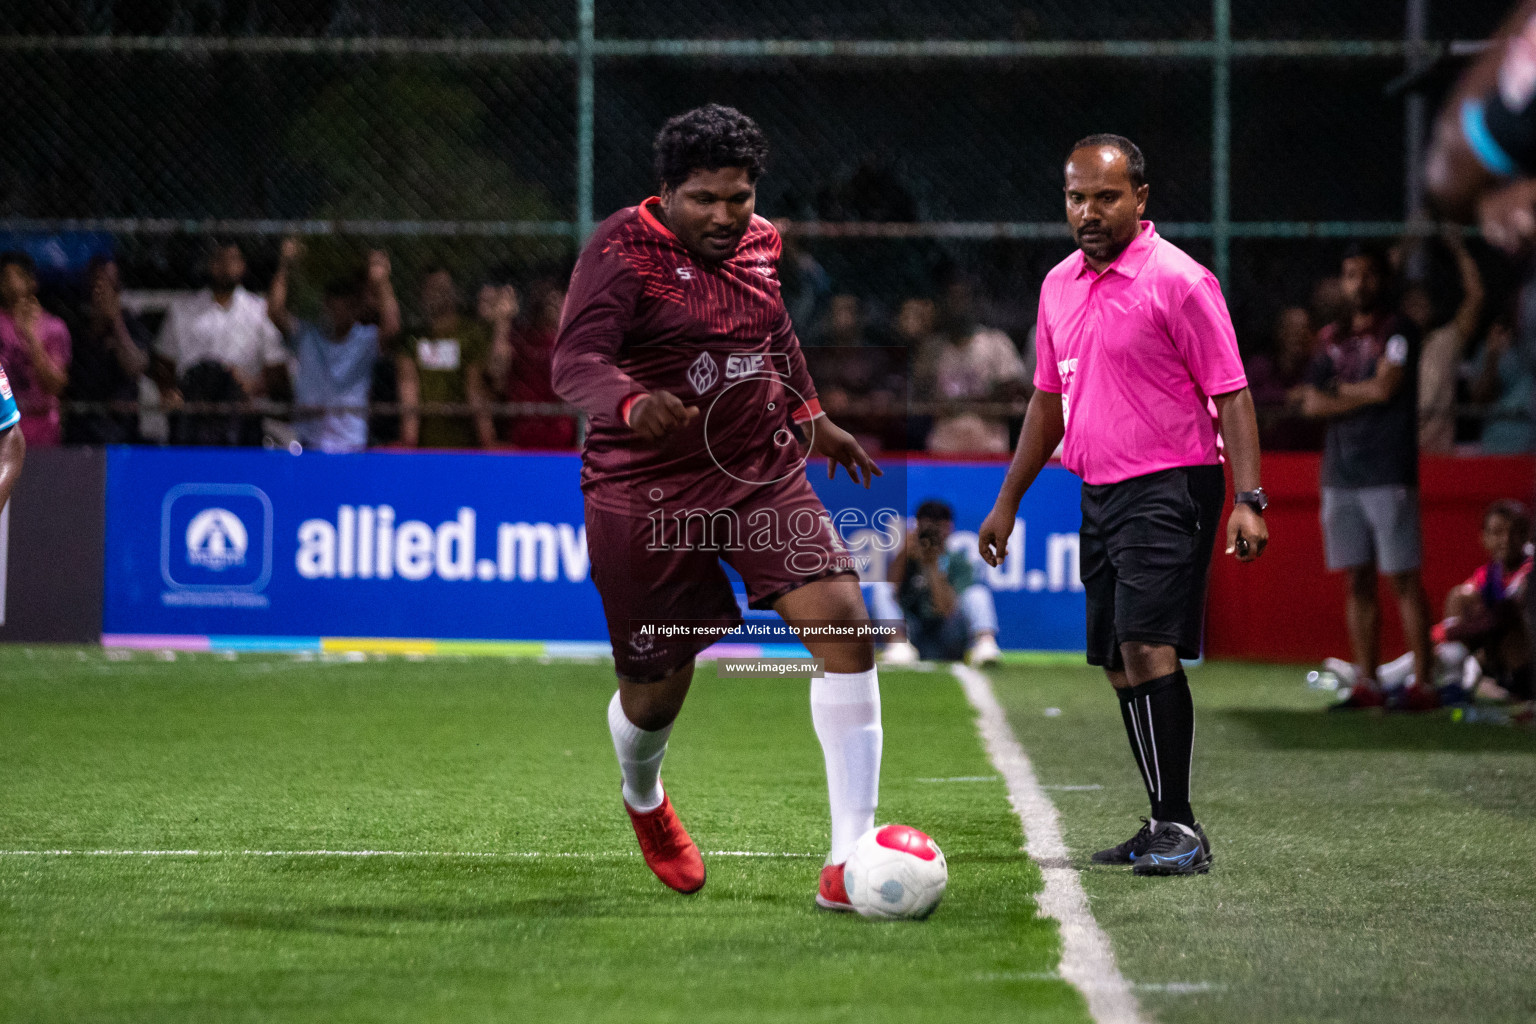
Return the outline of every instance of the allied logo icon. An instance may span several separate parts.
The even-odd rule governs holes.
[[[167,606],[266,607],[269,601],[263,592],[271,580],[274,558],[273,524],[274,510],[268,494],[252,484],[184,483],[169,487],[162,501],[160,531],[160,570],[165,589],[161,599]]]
[[[187,563],[220,573],[231,567],[244,565],[249,544],[249,537],[246,529],[239,517],[224,508],[215,507],[204,510],[193,517],[188,526],[185,535]]]

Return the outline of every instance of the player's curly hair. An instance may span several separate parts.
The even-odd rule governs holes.
[[[659,181],[668,188],[677,188],[696,170],[716,170],[727,167],[744,167],[750,180],[755,182],[766,168],[768,149],[763,133],[750,117],[733,108],[717,104],[709,104],[670,118],[655,137],[655,168]]]

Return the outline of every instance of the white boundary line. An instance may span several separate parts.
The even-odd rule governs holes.
[[[545,858],[564,858],[597,860],[630,858],[640,856],[634,852],[488,851],[308,850],[156,850],[90,849],[0,850],[0,857],[192,857],[196,858],[261,857],[441,858],[522,859]],[[815,853],[716,850],[704,852],[706,856],[756,858],[816,858],[824,855]]]
[[[1024,849],[1038,865],[1044,877],[1044,888],[1036,900],[1042,914],[1059,921],[1063,948],[1059,971],[1062,977],[1083,993],[1095,1024],[1146,1024],[1131,986],[1119,971],[1109,939],[1092,916],[1086,895],[1061,834],[1057,810],[1038,782],[1029,759],[1012,730],[985,674],[958,662],[951,667],[978,716],[977,728],[990,760],[1006,782],[1010,801],[1022,824],[1026,841]]]

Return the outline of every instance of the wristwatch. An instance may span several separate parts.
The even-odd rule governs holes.
[[[1235,505],[1239,504],[1246,505],[1262,516],[1269,503],[1267,495],[1264,489],[1260,487],[1249,491],[1238,492],[1233,500]]]

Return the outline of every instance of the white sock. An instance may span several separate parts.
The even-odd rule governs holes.
[[[877,669],[856,673],[828,673],[811,681],[811,708],[814,727],[823,750],[827,774],[831,819],[831,849],[827,864],[840,864],[847,860],[860,836],[873,827],[877,802],[883,736]]]
[[[1391,662],[1380,666],[1377,671],[1377,678],[1385,687],[1394,687],[1405,684],[1414,673],[1414,654],[1410,651]]]
[[[617,690],[608,707],[608,720],[615,750],[623,777],[622,796],[632,809],[643,812],[655,809],[663,802],[664,794],[658,777],[672,727],[671,723],[659,731],[644,730],[630,722],[623,710]]]
[[[1440,677],[1460,677],[1466,658],[1470,656],[1470,652],[1464,643],[1456,641],[1448,641],[1436,645],[1435,651]]]

